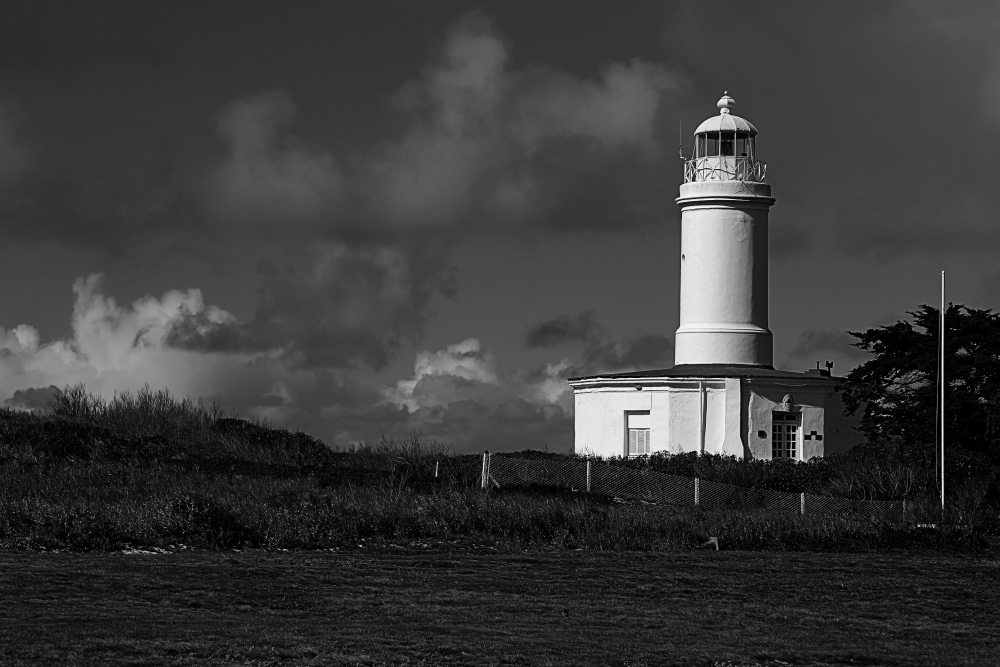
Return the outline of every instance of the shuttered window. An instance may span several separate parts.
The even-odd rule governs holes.
[[[626,414],[627,432],[627,450],[628,456],[641,456],[650,454],[650,417],[649,412],[630,412]]]

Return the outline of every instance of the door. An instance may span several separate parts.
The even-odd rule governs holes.
[[[780,412],[774,411],[772,415],[772,459],[785,458],[798,459],[798,453],[799,415],[796,413]]]

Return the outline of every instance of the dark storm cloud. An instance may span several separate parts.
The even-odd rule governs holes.
[[[295,261],[279,266],[262,260],[259,268],[263,280],[254,317],[249,322],[211,320],[205,313],[197,317],[187,313],[173,324],[166,343],[181,349],[205,351],[246,351],[279,350],[297,366],[345,368],[363,364],[378,370],[394,358],[403,342],[419,339],[429,303],[435,296],[451,296],[455,290],[451,268],[442,246],[433,244],[387,245],[349,245],[337,242],[314,244]]]
[[[528,327],[524,343],[528,347],[549,347],[566,343],[582,343],[583,347],[579,357],[565,364],[565,377],[597,373],[655,367],[665,367],[671,365],[673,360],[673,343],[670,337],[660,334],[637,334],[622,340],[607,340],[605,332],[593,310],[587,310],[575,315],[561,314],[551,319],[538,322]]]
[[[290,131],[296,116],[295,104],[285,91],[266,91],[236,102],[221,113],[217,120],[219,133],[227,143],[230,153],[226,160],[213,177],[212,188],[216,191],[215,212],[225,218],[241,222],[273,224],[277,221],[308,222],[331,216],[333,208],[340,198],[344,185],[340,168],[332,156],[318,149],[307,147]]]
[[[45,408],[55,398],[58,388],[53,385],[46,387],[39,387],[16,390],[11,397],[5,400],[4,404],[11,407],[33,410],[40,410]]]
[[[28,166],[28,157],[18,135],[18,129],[23,120],[23,111],[14,99],[10,97],[4,98],[0,97],[0,190],[18,179]]]
[[[6,189],[2,199],[3,231],[21,238],[66,241],[78,246],[122,251],[131,249],[156,237],[191,225],[191,209],[186,192],[190,186],[190,175],[179,152],[165,135],[158,135],[144,127],[124,125],[76,132],[63,130],[63,135],[22,139],[22,150],[31,157],[16,183]]]
[[[4,4],[4,19],[0,24],[0,61],[14,66],[50,68],[78,63],[81,58],[115,60],[133,60],[156,62],[162,57],[162,46],[150,4],[119,1],[92,3],[13,0]]]
[[[539,65],[510,67],[510,45],[483,15],[473,14],[452,24],[430,63],[391,96],[392,124],[359,149],[336,151],[297,130],[298,105],[289,92],[273,88],[233,98],[216,109],[216,145],[208,133],[211,115],[194,120],[182,105],[185,88],[172,83],[161,91],[149,82],[172,76],[172,59],[152,57],[173,42],[150,32],[157,23],[142,11],[116,5],[84,16],[72,8],[51,17],[27,9],[19,21],[60,46],[40,49],[16,34],[0,54],[0,64],[18,73],[28,101],[24,121],[16,129],[0,114],[0,142],[17,135],[19,151],[5,150],[0,172],[11,172],[16,154],[33,156],[15,188],[0,192],[3,231],[18,238],[62,241],[93,249],[126,252],[137,247],[193,244],[197,239],[239,228],[241,233],[266,237],[301,233],[336,238],[375,233],[455,234],[481,227],[629,228],[674,214],[670,194],[658,184],[666,167],[657,134],[663,116],[682,87],[683,77],[663,65],[639,60],[606,63],[591,79]],[[31,63],[45,65],[45,76],[24,75]],[[67,96],[63,108],[46,102],[54,96]],[[51,74],[64,67],[66,83]],[[145,100],[169,97],[154,108]]]
[[[470,15],[452,25],[434,61],[393,95],[393,108],[404,129],[398,136],[381,140],[359,154],[339,155],[300,140],[291,132],[296,110],[290,95],[281,91],[264,92],[235,102],[219,116],[219,130],[230,151],[211,179],[210,208],[229,219],[308,222],[328,228],[374,227],[389,231],[430,232],[474,226],[544,226],[566,228],[630,225],[659,218],[670,200],[654,185],[663,165],[655,132],[664,105],[680,86],[680,77],[662,66],[637,60],[607,64],[595,81],[539,66],[509,69],[509,46],[483,14]]]
[[[580,359],[567,370],[567,376],[587,375],[608,372],[637,370],[648,368],[663,368],[671,366],[673,362],[673,342],[671,337],[660,334],[638,334],[623,340],[602,342],[585,347]]]
[[[549,347],[568,342],[585,342],[594,340],[600,337],[602,330],[596,318],[596,313],[592,310],[587,310],[575,315],[562,314],[551,319],[531,325],[525,335],[525,346],[530,347]]]
[[[449,264],[438,247],[389,247],[350,248],[341,244],[314,245],[301,264],[279,267],[263,263],[264,285],[260,292],[258,309],[251,324],[252,328],[274,344],[293,340],[293,354],[307,365],[350,365],[356,358],[376,369],[383,367],[396,353],[404,340],[414,340],[420,336],[428,304],[435,295],[451,295],[454,289]]]

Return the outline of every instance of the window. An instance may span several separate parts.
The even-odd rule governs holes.
[[[718,156],[719,140],[719,133],[706,134],[706,139],[707,143],[705,156]]]
[[[797,446],[799,425],[797,414],[784,412],[772,412],[772,459],[787,458],[797,459]]]
[[[722,135],[721,142],[720,155],[731,156],[735,154],[734,144],[735,142],[735,135],[726,133]]]
[[[637,456],[648,455],[650,452],[650,413],[646,411],[644,412],[630,412],[626,413],[626,423],[627,437],[626,450],[628,456]]]

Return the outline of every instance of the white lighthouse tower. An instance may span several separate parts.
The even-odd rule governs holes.
[[[696,129],[693,158],[686,164],[684,179],[677,202],[681,208],[681,271],[680,326],[676,331],[675,364],[722,364],[773,367],[772,336],[768,328],[768,210],[775,200],[770,196],[770,186],[764,183],[765,165],[756,155],[756,127],[732,113],[735,102],[727,93],[718,101],[719,115],[705,121]]]
[[[571,378],[575,403],[575,453],[600,456],[641,456],[657,452],[719,454],[750,458],[804,460],[849,448],[859,440],[853,421],[845,417],[837,379],[831,376],[830,367],[796,371],[774,370],[772,335],[768,327],[768,213],[775,201],[766,182],[766,164],[757,157],[757,128],[731,112],[736,103],[727,93],[717,102],[718,112],[695,129],[693,153],[686,163],[677,203],[681,210],[680,317],[675,342],[675,366],[666,369],[638,370]]]

